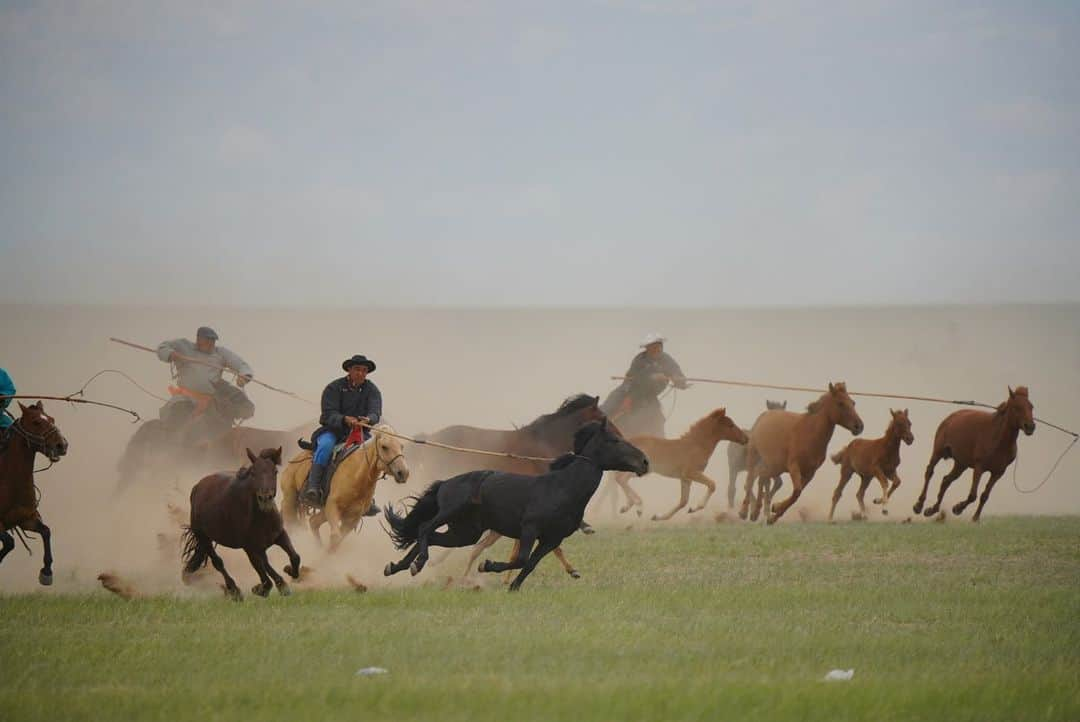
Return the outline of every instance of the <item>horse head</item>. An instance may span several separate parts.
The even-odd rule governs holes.
[[[890,426],[906,445],[911,445],[914,440],[913,434],[911,430],[911,423],[909,417],[908,409],[896,410],[889,409],[892,419]]]
[[[766,406],[767,410],[786,410],[786,406],[787,404],[786,400],[779,402],[781,401],[766,400]]]
[[[43,403],[40,401],[27,407],[20,402],[21,416],[15,425],[17,432],[23,434],[33,451],[43,453],[52,462],[56,462],[68,452],[68,442],[56,425],[55,420],[44,411]]]
[[[574,453],[592,460],[604,470],[629,471],[641,476],[649,472],[649,461],[643,452],[624,438],[614,425],[605,418],[603,420],[590,422],[578,429],[574,436]]]
[[[384,424],[375,427],[372,441],[375,445],[378,466],[383,472],[392,475],[395,481],[400,484],[406,483],[410,475],[410,471],[404,455],[404,448],[402,442],[396,436],[392,436],[393,430],[390,426]]]
[[[246,454],[251,462],[251,466],[237,475],[249,480],[253,490],[257,507],[261,512],[271,512],[277,510],[274,501],[277,489],[277,468],[281,463],[282,447],[263,449],[257,456],[247,447]]]
[[[835,424],[841,426],[857,436],[861,434],[864,428],[864,424],[855,410],[855,403],[848,393],[844,382],[829,383],[827,394],[823,395],[821,401],[825,401],[830,421]]]
[[[744,446],[748,441],[748,436],[726,413],[726,408],[718,408],[711,412],[705,417],[694,424],[687,435],[693,436],[698,428],[704,427],[708,430],[700,436],[711,443],[724,439]]]
[[[1015,390],[1010,387],[1008,388],[1009,398],[998,407],[998,411],[1006,414],[1010,423],[1023,430],[1025,435],[1031,436],[1035,430],[1035,423],[1033,413],[1033,406],[1029,398],[1028,387],[1019,385]]]

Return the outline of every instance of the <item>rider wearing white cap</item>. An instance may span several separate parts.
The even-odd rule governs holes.
[[[640,347],[645,349],[635,356],[621,384],[613,390],[601,405],[601,409],[617,423],[625,434],[645,434],[663,437],[664,419],[658,398],[670,382],[678,389],[688,388],[686,378],[677,362],[662,349],[666,339],[658,333],[648,333],[642,340]]]

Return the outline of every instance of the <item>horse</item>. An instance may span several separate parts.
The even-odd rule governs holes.
[[[270,564],[266,552],[272,544],[281,547],[289,557],[289,564],[283,570],[295,580],[300,575],[300,557],[294,548],[275,504],[277,467],[281,464],[281,447],[262,450],[257,457],[249,448],[246,454],[251,463],[250,467],[242,467],[234,474],[221,472],[204,477],[192,489],[190,496],[190,523],[183,528],[182,579],[185,584],[209,560],[224,579],[226,594],[236,601],[242,601],[242,594],[225,567],[215,548],[215,544],[244,550],[261,581],[252,588],[252,594],[267,597],[273,584],[284,597],[290,594],[289,586]]]
[[[241,425],[235,426],[208,442],[200,448],[202,462],[213,468],[222,468],[244,460],[246,448],[273,448],[277,446],[284,447],[294,442],[295,438],[308,436],[318,425],[317,419],[305,423],[286,430],[266,429]]]
[[[400,561],[387,564],[383,574],[389,576],[408,568],[414,576],[422,570],[428,558],[429,545],[459,547],[475,544],[486,529],[520,540],[518,552],[510,562],[501,563],[485,560],[479,567],[480,572],[501,572],[513,569],[522,569],[509,588],[515,592],[544,556],[560,546],[562,541],[579,528],[585,508],[599,484],[605,470],[633,471],[641,476],[649,471],[649,462],[644,453],[622,437],[606,420],[587,423],[575,433],[573,452],[558,458],[546,474],[532,476],[487,470],[470,472],[430,485],[403,517],[389,507],[384,511],[390,535],[397,549],[412,547]],[[435,531],[445,524],[446,532]]]
[[[753,484],[756,479],[761,483],[750,519],[757,520],[764,499],[768,523],[773,524],[792,506],[826,459],[828,444],[837,425],[844,427],[857,436],[863,432],[863,422],[855,410],[855,403],[848,394],[845,383],[828,384],[828,389],[820,398],[807,406],[807,411],[801,414],[782,410],[766,411],[757,419],[750,432],[747,447],[747,476],[744,499],[738,516],[745,519],[753,492]],[[793,488],[790,496],[772,509],[768,480],[785,472],[791,476]]]
[[[9,428],[6,450],[0,438],[0,563],[14,548],[15,542],[8,530],[19,529],[40,534],[44,550],[43,565],[39,573],[39,585],[48,586],[53,583],[51,539],[51,530],[43,521],[39,512],[33,473],[33,464],[36,454],[42,453],[54,464],[68,452],[68,443],[56,425],[54,418],[45,413],[42,401],[28,406],[18,403],[22,414]]]
[[[729,483],[727,491],[728,508],[733,509],[735,505],[737,477],[739,473],[746,471],[746,443],[729,442],[727,446],[727,456],[729,476]],[[766,400],[766,410],[786,410],[786,400],[781,402]],[[774,486],[771,494],[778,490],[780,483],[780,478],[776,477],[772,479]],[[740,430],[749,435],[750,429],[744,428]]]
[[[938,513],[947,489],[966,469],[973,468],[972,485],[968,497],[953,507],[953,515],[959,515],[976,500],[980,478],[984,472],[989,472],[990,476],[972,520],[977,522],[995,484],[1017,455],[1017,438],[1021,428],[1028,437],[1036,431],[1033,410],[1027,386],[1019,386],[1014,390],[1008,387],[1008,398],[992,412],[970,409],[956,411],[945,418],[936,431],[932,454],[925,472],[923,488],[914,506],[914,513],[921,513],[935,465],[942,459],[954,459],[954,466],[941,481],[936,503],[924,513],[929,517]]]
[[[572,450],[574,434],[584,424],[605,418],[598,397],[585,394],[577,394],[564,400],[554,412],[538,417],[524,427],[508,430],[494,430],[461,425],[447,427],[433,434],[419,438],[451,445],[523,456],[557,457]],[[506,457],[490,457],[485,461],[486,469],[518,474],[537,475],[544,473],[549,469],[544,462]],[[422,447],[424,456],[429,459],[436,453],[440,454],[440,472],[444,478],[476,470],[464,455],[433,447]],[[492,530],[471,553],[465,576],[467,576],[477,555],[502,537]],[[566,572],[575,579],[581,576],[567,559],[560,548],[554,552]],[[591,528],[583,520],[583,531],[591,534]],[[516,556],[518,547],[516,543],[510,556]]]
[[[704,508],[715,491],[716,485],[704,472],[717,444],[724,439],[739,444],[745,444],[748,438],[745,432],[736,425],[723,408],[719,408],[694,423],[687,432],[677,439],[666,439],[653,436],[642,436],[632,437],[628,440],[648,456],[653,472],[681,480],[681,495],[678,503],[668,514],[652,516],[653,521],[667,520],[688,504],[691,482],[696,481],[703,484],[708,491],[698,506],[691,506],[687,513],[693,513]],[[615,480],[627,495],[628,503],[621,511],[625,512],[633,506],[642,507],[642,499],[629,485],[629,473],[624,472],[613,475]]]
[[[900,463],[900,441],[910,446],[914,442],[908,410],[897,411],[890,409],[891,419],[883,437],[871,440],[857,439],[852,441],[840,451],[830,457],[833,462],[841,467],[839,482],[833,494],[829,517],[829,521],[833,520],[835,509],[845,487],[853,474],[859,474],[861,481],[856,496],[862,516],[866,516],[864,496],[870,482],[876,478],[881,486],[882,497],[874,500],[874,504],[882,504],[882,515],[888,515],[886,504],[901,483],[897,470]]]
[[[335,469],[324,508],[311,516],[308,521],[315,538],[321,543],[319,530],[324,523],[330,524],[330,552],[337,549],[345,535],[353,531],[371,506],[377,480],[389,474],[401,485],[409,479],[410,470],[405,458],[402,442],[393,435],[394,431],[388,424],[374,426],[371,438],[345,457]],[[289,463],[280,478],[282,497],[282,513],[286,524],[292,527],[299,523],[300,514],[298,497],[306,481],[311,465],[311,451],[300,451]]]

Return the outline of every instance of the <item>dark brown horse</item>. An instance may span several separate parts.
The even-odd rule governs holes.
[[[914,507],[915,514],[922,511],[930,481],[937,463],[942,459],[954,459],[954,465],[941,481],[937,501],[924,512],[929,517],[938,513],[948,487],[968,468],[973,468],[973,481],[968,497],[953,507],[953,515],[960,515],[977,497],[980,478],[984,472],[989,472],[990,476],[972,520],[977,522],[994,486],[1017,456],[1017,438],[1021,429],[1029,436],[1035,432],[1035,421],[1027,387],[1019,386],[1015,390],[1008,388],[1009,397],[992,412],[969,409],[959,410],[946,417],[939,426],[935,435],[933,451],[925,473],[923,488]]]
[[[296,580],[299,576],[300,559],[283,525],[282,518],[274,502],[277,489],[277,468],[281,463],[282,448],[265,449],[257,456],[249,449],[245,450],[252,466],[242,468],[235,474],[218,473],[205,477],[196,484],[191,493],[190,524],[184,530],[183,569],[182,578],[185,582],[209,560],[225,580],[227,595],[238,601],[242,599],[241,593],[215,549],[215,544],[244,550],[260,579],[260,583],[251,589],[254,594],[266,597],[271,589],[271,580],[282,595],[289,595],[288,585],[269,563],[265,549],[272,545],[280,546],[289,557],[290,564],[283,569]]]
[[[68,443],[59,430],[53,418],[45,413],[42,402],[28,406],[18,403],[22,414],[8,430],[6,442],[0,441],[0,563],[16,545],[9,530],[18,528],[41,535],[44,551],[43,565],[39,573],[39,584],[47,586],[53,583],[51,540],[51,530],[43,521],[39,513],[33,475],[33,462],[37,453],[42,453],[54,463],[67,453]]]
[[[801,414],[778,410],[765,411],[756,421],[750,432],[747,447],[747,467],[749,471],[745,487],[746,493],[739,515],[745,519],[753,494],[753,481],[761,479],[761,488],[755,500],[751,519],[756,520],[764,501],[769,524],[775,523],[795,502],[827,457],[827,447],[836,426],[840,425],[856,436],[863,431],[863,423],[854,408],[855,404],[847,392],[845,383],[829,384],[828,389],[819,399],[808,405],[806,413]],[[785,472],[791,476],[793,489],[790,497],[771,508],[771,496],[768,488],[770,479]]]
[[[907,408],[898,412],[890,409],[891,420],[883,437],[871,440],[855,439],[839,452],[831,456],[832,461],[842,467],[839,482],[833,494],[829,517],[832,522],[836,506],[852,474],[859,474],[861,483],[856,495],[861,514],[865,517],[866,511],[864,496],[871,480],[877,479],[882,488],[882,496],[873,502],[883,505],[882,514],[887,515],[886,503],[901,483],[897,470],[900,463],[900,442],[911,445],[914,440]]]

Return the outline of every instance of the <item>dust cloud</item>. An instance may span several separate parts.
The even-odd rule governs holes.
[[[892,392],[999,403],[1010,385],[1029,385],[1037,416],[1070,428],[1080,427],[1080,305],[989,307],[725,310],[254,310],[195,308],[54,307],[0,305],[0,365],[8,369],[22,394],[65,395],[102,368],[120,369],[161,395],[169,382],[168,367],[149,354],[109,343],[112,335],[150,346],[210,324],[221,334],[220,343],[245,357],[260,379],[316,400],[326,382],[341,375],[340,362],[355,353],[365,353],[379,364],[372,377],[384,394],[386,419],[403,433],[429,432],[456,423],[498,428],[525,424],[576,392],[604,395],[616,384],[608,378],[625,371],[644,332],[657,331],[669,337],[666,348],[692,376],[820,387],[843,379],[853,391]],[[209,594],[220,581],[213,572],[191,588],[180,585],[177,517],[200,470],[173,469],[122,495],[115,495],[117,461],[135,428],[125,415],[104,409],[45,402],[71,444],[68,457],[36,479],[42,493],[41,513],[53,530],[56,592],[99,590],[98,573],[110,571],[141,593]],[[414,581],[405,574],[386,581],[380,569],[397,554],[375,519],[370,519],[329,559],[304,529],[292,535],[311,576],[297,586],[351,586],[346,577],[370,587],[444,582],[447,574],[461,574],[466,557],[460,552]],[[868,439],[884,433],[890,407],[910,407],[916,444],[902,448],[901,486],[890,504],[894,523],[906,518],[917,495],[937,423],[956,407],[919,402],[856,398]],[[785,400],[796,411],[815,398],[810,394],[699,384],[664,399],[668,435],[678,435],[711,409],[724,405],[740,426],[749,427],[769,399]],[[1019,495],[1009,474],[996,488],[987,515],[1080,513],[1080,452],[1073,452],[1039,493]],[[1040,481],[1070,438],[1041,424],[1033,437],[1020,437],[1018,482],[1025,487]],[[248,389],[258,408],[250,425],[281,430],[314,421],[318,409],[252,385]],[[87,388],[86,397],[131,407],[154,419],[159,404],[116,375],[106,375]],[[668,523],[739,523],[726,510],[727,458],[721,443],[707,471],[719,487],[708,508],[698,515],[679,514]],[[837,476],[836,467],[826,462],[787,522],[824,519]],[[32,541],[33,559],[19,546],[0,568],[0,590],[35,590],[41,544]],[[646,516],[671,508],[678,495],[678,481],[650,475],[632,482],[645,501]],[[653,524],[616,515],[606,481],[586,517],[604,529]],[[381,480],[374,496],[381,505],[420,491],[432,473],[414,473],[407,486]],[[256,579],[243,554],[228,553],[225,562],[245,592]],[[837,519],[847,522],[856,507],[851,486],[838,508]],[[949,500],[960,499],[970,484],[966,475],[951,488]],[[829,449],[835,452],[852,437],[838,428]],[[281,550],[270,550],[275,567],[286,564]],[[878,507],[869,507],[871,521],[882,520]],[[694,484],[691,499],[696,502],[705,490]],[[946,469],[940,465],[932,490]],[[507,545],[490,550],[505,555]]]

